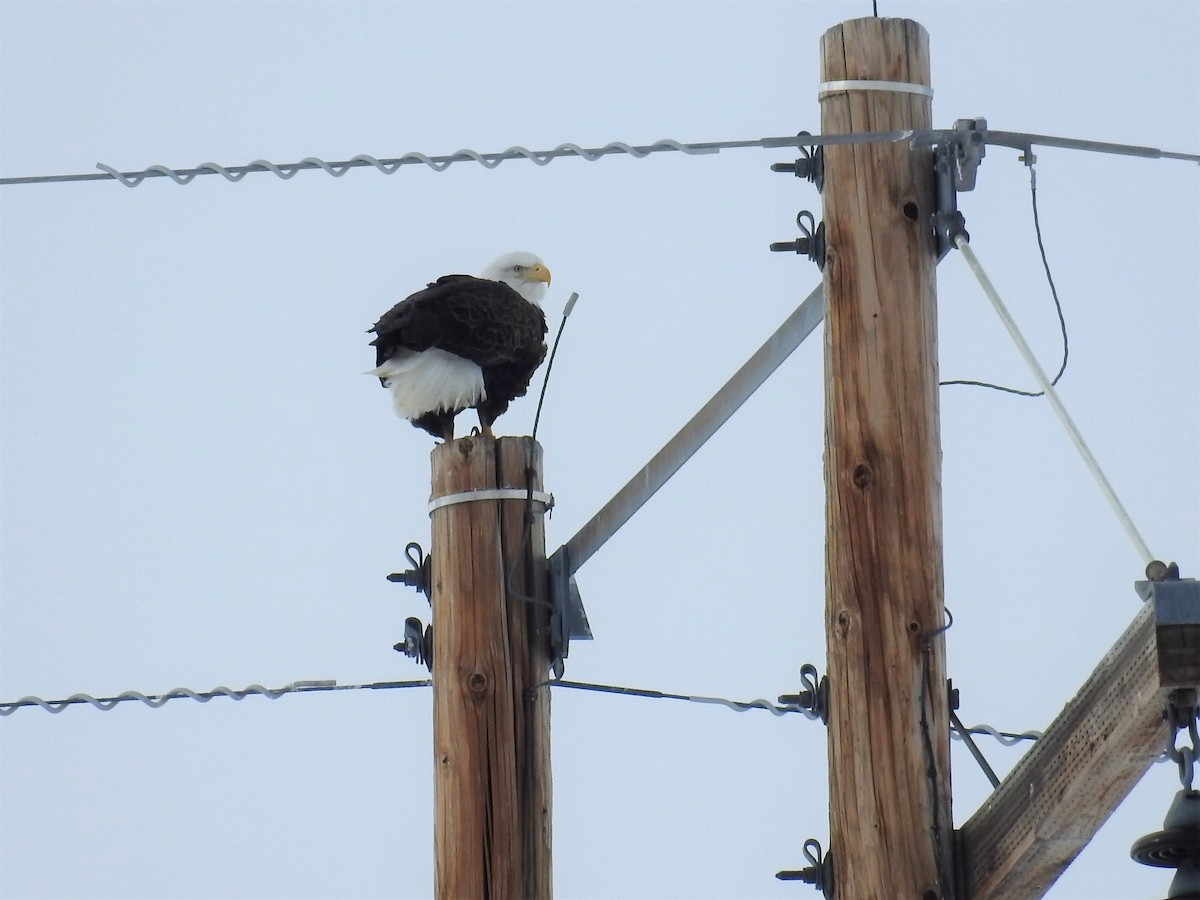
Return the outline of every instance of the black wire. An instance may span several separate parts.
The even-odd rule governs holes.
[[[515,572],[528,548],[535,517],[533,510],[533,480],[536,473],[530,455],[526,467],[526,488],[527,492],[523,534],[520,546],[515,554],[505,580],[505,586],[510,595],[524,602],[542,606],[553,611],[553,603],[527,594],[516,589],[514,582]],[[561,321],[552,346],[538,401],[528,452],[532,454],[549,379],[556,354],[571,308],[572,300],[568,300],[568,304]]]
[[[1061,363],[1055,376],[1051,381],[1051,386],[1056,386],[1063,375],[1068,362],[1069,352],[1068,334],[1062,307],[1048,262],[1043,239],[1037,201],[1036,178],[1034,164],[1031,160],[1028,164],[1030,175],[1031,204],[1036,238],[1041,259],[1050,289],[1059,323],[1063,349]],[[963,385],[981,387],[1026,397],[1043,397],[1043,391],[1032,392],[975,380],[950,380],[940,382],[940,385]]]
[[[943,824],[940,819],[941,805],[939,786],[939,776],[931,733],[930,713],[932,709],[929,692],[931,641],[928,637],[923,647],[919,726],[921,731],[926,767],[926,775],[929,781],[932,812],[932,820],[930,828],[934,843],[935,864],[939,880],[945,888],[953,883],[951,873],[944,856],[941,834]]]
[[[787,706],[777,706],[764,700],[748,701],[737,701],[723,698],[671,693],[654,690],[586,682],[570,681],[553,677],[530,687],[527,692],[531,695],[541,687],[567,688],[579,690],[614,694],[640,698],[673,700],[697,703],[701,705],[721,705],[738,712],[745,712],[756,709],[773,712],[777,717],[793,713],[804,713],[804,710]]]
[[[1054,302],[1063,342],[1063,356],[1059,369],[1051,383],[1052,386],[1056,385],[1066,369],[1069,353],[1069,346],[1066,325],[1062,307],[1047,259],[1040,222],[1037,200],[1036,174],[1030,151],[1030,182],[1032,211],[1036,237],[1040,255]]]
[[[538,401],[531,437],[536,441],[536,436],[549,379],[556,354],[569,314],[569,310],[564,312],[550,354]]]

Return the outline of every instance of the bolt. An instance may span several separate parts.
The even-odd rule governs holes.
[[[809,238],[799,238],[792,241],[782,242],[774,242],[769,245],[769,249],[774,252],[780,252],[793,251],[799,254],[807,254],[809,251]]]

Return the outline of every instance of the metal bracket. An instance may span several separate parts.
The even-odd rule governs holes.
[[[955,151],[953,169],[955,190],[964,192],[974,190],[978,168],[986,152],[986,142],[987,122],[985,118],[957,119],[954,126],[955,135],[949,143]]]
[[[1148,580],[1134,582],[1135,589],[1142,599],[1154,605],[1155,625],[1155,639],[1158,661],[1160,686],[1164,688],[1193,688],[1200,685],[1200,582],[1193,578],[1180,578],[1177,565],[1153,561],[1147,568]]]
[[[556,678],[561,678],[564,668],[564,661],[569,652],[570,640],[592,640],[593,637],[577,584],[570,568],[569,551],[564,544],[548,559],[550,599],[552,604],[550,634],[552,666]]]
[[[828,679],[824,676],[818,677],[818,670],[814,665],[807,663],[800,668],[800,679],[804,689],[796,694],[779,695],[778,701],[781,706],[789,706],[797,708],[810,720],[818,720],[827,725],[829,711],[828,698]]]
[[[957,119],[952,135],[935,146],[935,175],[937,206],[934,223],[939,261],[955,246],[955,240],[961,235],[969,240],[963,216],[957,207],[957,192],[974,190],[978,167],[985,153],[984,135],[986,131],[986,119]]]
[[[810,864],[801,870],[785,870],[776,873],[776,878],[785,881],[801,881],[809,884],[822,893],[823,897],[829,900],[834,896],[834,880],[833,857],[831,852],[823,853],[821,845],[817,840],[810,838],[803,843],[803,854]]]

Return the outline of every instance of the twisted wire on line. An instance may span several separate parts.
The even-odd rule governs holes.
[[[987,724],[979,724],[963,728],[962,731],[973,735],[985,735],[991,737],[1007,748],[1026,741],[1035,742],[1041,739],[1043,735],[1041,731],[1033,730],[1017,733],[1000,731]],[[957,729],[951,729],[951,737],[956,740],[965,740]]]
[[[746,140],[687,143],[666,139],[647,145],[633,146],[617,140],[598,148],[587,149],[573,143],[564,143],[549,151],[531,151],[518,145],[497,153],[481,153],[467,148],[448,155],[431,156],[416,151],[383,161],[365,153],[344,161],[328,162],[317,157],[307,157],[296,163],[276,164],[259,158],[248,165],[227,167],[214,162],[206,162],[190,169],[174,169],[158,164],[137,172],[121,172],[105,163],[97,163],[98,173],[25,176],[0,178],[0,185],[107,180],[116,180],[129,187],[134,187],[149,177],[167,177],[179,184],[187,184],[200,174],[218,174],[235,183],[251,172],[270,172],[286,181],[302,170],[319,169],[334,177],[342,177],[349,169],[370,166],[389,176],[405,164],[423,164],[436,171],[443,171],[455,162],[474,161],[491,170],[508,159],[526,159],[541,167],[558,157],[575,156],[591,162],[612,154],[627,154],[639,159],[656,152],[678,151],[691,155],[714,154],[723,149],[758,148],[776,148],[876,142],[909,142],[914,146],[926,146],[955,137],[957,131],[931,129],[813,136],[801,131],[800,135]],[[1200,163],[1200,154],[1171,152],[1149,147],[1015,132],[986,131],[984,135],[985,142],[1029,151],[1034,145],[1148,158],[1161,158]]]
[[[173,170],[160,165],[152,166],[140,173],[124,174],[106,164],[98,163],[97,168],[128,187],[135,187],[146,177],[156,175],[168,176],[178,184],[187,184],[199,174],[218,174],[235,183],[253,171],[268,171],[285,180],[305,169],[319,169],[334,177],[340,177],[353,167],[372,166],[384,174],[393,174],[404,164],[423,164],[438,172],[443,171],[455,162],[474,161],[492,170],[506,160],[523,158],[543,167],[560,156],[576,155],[587,161],[594,161],[605,155],[623,153],[642,158],[654,152],[676,150],[689,154],[706,154],[719,152],[720,147],[686,145],[669,138],[644,147],[635,147],[623,142],[613,142],[603,147],[589,150],[572,143],[564,143],[550,151],[532,151],[518,145],[498,153],[482,154],[470,149],[462,149],[451,154],[434,158],[419,152],[411,152],[396,158],[382,161],[363,153],[346,161],[329,163],[317,157],[307,157],[297,163],[279,165],[260,159],[245,166],[228,168],[212,162],[206,162],[191,170]]]
[[[353,168],[372,167],[383,174],[391,175],[404,165],[424,165],[440,173],[455,163],[472,161],[492,170],[506,160],[524,159],[543,167],[558,157],[575,156],[591,162],[610,155],[623,154],[642,159],[654,153],[676,151],[689,155],[717,154],[720,150],[759,147],[799,146],[798,137],[749,140],[685,143],[666,138],[651,144],[634,146],[617,140],[597,148],[584,148],[574,143],[563,143],[551,150],[535,151],[516,145],[500,152],[482,153],[469,149],[462,149],[447,155],[431,156],[418,152],[410,152],[397,157],[382,160],[368,154],[360,154],[348,160],[329,162],[313,155],[294,163],[277,164],[261,158],[243,166],[226,166],[213,162],[204,162],[193,168],[175,169],[161,165],[153,165],[136,172],[122,172],[106,163],[98,163],[99,174],[36,176],[0,178],[0,185],[12,184],[115,179],[128,187],[135,187],[147,178],[166,177],[181,185],[188,184],[200,175],[218,174],[232,182],[237,182],[252,172],[269,172],[286,181],[302,170],[320,170],[334,177],[340,177]]]
[[[61,713],[70,706],[88,704],[102,711],[109,711],[122,702],[139,701],[155,709],[159,708],[169,701],[184,698],[206,703],[215,697],[222,696],[239,701],[252,694],[275,700],[289,693],[299,693],[357,690],[377,690],[427,686],[431,685],[431,680],[379,682],[364,684],[339,684],[333,679],[297,681],[276,689],[266,688],[256,683],[239,690],[219,686],[209,691],[198,692],[182,687],[173,689],[162,694],[147,695],[137,691],[127,691],[111,697],[97,698],[85,693],[75,693],[64,699],[48,701],[36,696],[26,696],[16,701],[0,703],[0,716],[7,716],[24,707],[38,707],[53,714]]]
[[[115,696],[98,698],[85,693],[77,693],[61,700],[45,700],[36,696],[27,696],[13,702],[0,702],[0,716],[7,716],[24,707],[37,707],[53,714],[61,713],[70,706],[90,705],[102,711],[109,711],[122,702],[138,701],[156,710],[174,699],[189,699],[205,703],[220,695],[238,701],[253,695],[275,700],[289,693],[308,693],[362,690],[385,690],[432,686],[431,679],[342,684],[333,679],[321,680],[299,680],[272,690],[256,683],[237,691],[221,685],[209,691],[198,692],[181,687],[159,694],[148,695],[137,691],[126,691]],[[690,695],[603,684],[561,680],[548,680],[535,685],[531,690],[547,686],[606,693],[650,699],[668,699],[707,705],[719,705],[737,712],[761,709],[777,717],[806,711],[797,706],[775,704],[763,699],[740,701],[701,695]],[[1041,732],[1032,730],[1019,733],[1001,731],[988,724],[978,724],[962,730],[971,734],[990,736],[1006,747],[1025,741],[1037,741],[1043,736]],[[963,740],[956,730],[951,730],[951,738]]]

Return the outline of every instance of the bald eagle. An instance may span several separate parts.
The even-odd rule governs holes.
[[[513,252],[495,259],[477,277],[456,274],[443,276],[389,309],[368,332],[375,334],[376,368],[368,372],[392,391],[395,413],[444,441],[454,440],[454,417],[466,408],[476,408],[482,433],[491,437],[491,424],[506,410],[511,400],[525,394],[533,374],[546,356],[545,336],[547,328],[541,302],[552,276],[540,258],[529,252]]]

